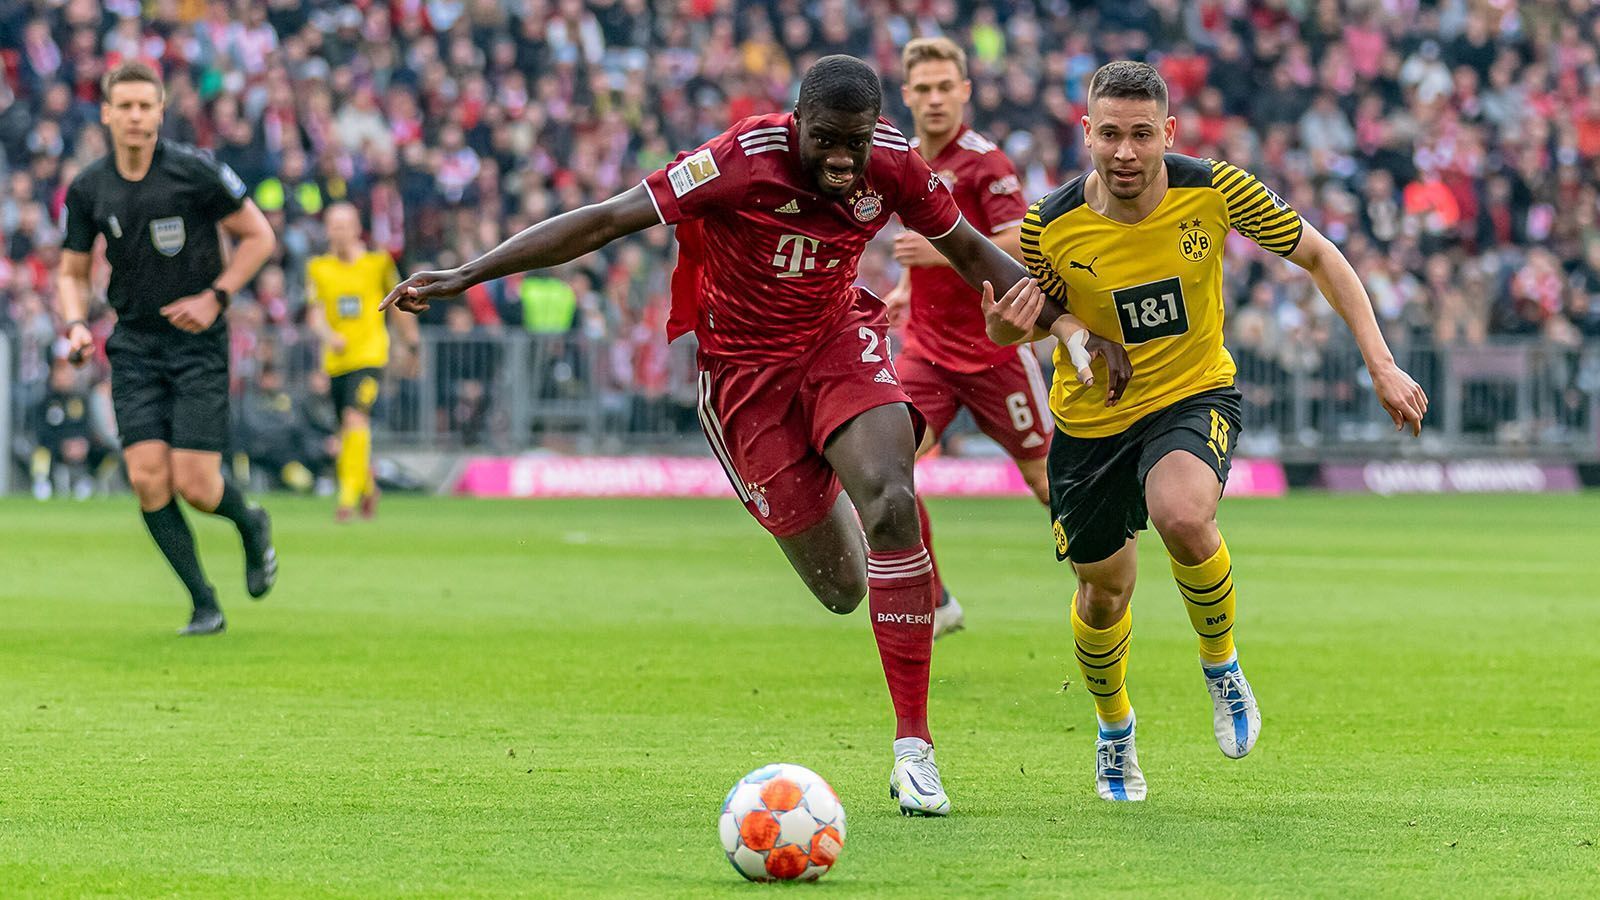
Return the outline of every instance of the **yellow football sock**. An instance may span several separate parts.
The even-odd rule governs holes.
[[[46,447],[37,447],[31,456],[30,463],[30,473],[35,481],[44,481],[49,479],[53,465],[53,458],[51,452]]]
[[[370,478],[371,433],[369,426],[345,429],[336,463],[336,470],[339,484],[338,501],[340,507],[348,508],[357,505],[366,489]]]
[[[1077,599],[1074,595],[1072,607],[1071,622],[1075,643],[1075,654],[1089,691],[1093,695],[1099,720],[1106,723],[1117,723],[1131,715],[1131,707],[1125,686],[1128,652],[1131,641],[1131,608],[1125,610],[1121,619],[1106,629],[1095,629],[1080,618],[1077,609]]]
[[[1184,566],[1173,559],[1171,567],[1192,624],[1199,637],[1202,660],[1208,664],[1220,664],[1228,661],[1236,652],[1232,632],[1235,621],[1235,596],[1230,557],[1226,544],[1223,540],[1212,557],[1195,566]]]
[[[284,485],[299,493],[308,493],[315,487],[315,475],[305,466],[301,462],[292,461],[282,467],[280,471],[280,479]]]

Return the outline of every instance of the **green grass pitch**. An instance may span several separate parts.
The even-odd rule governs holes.
[[[887,797],[891,714],[864,611],[835,618],[810,599],[771,543],[733,502],[501,502],[396,497],[372,524],[333,525],[327,504],[272,497],[283,573],[275,593],[260,605],[244,598],[237,540],[225,524],[191,515],[231,624],[223,638],[178,640],[186,605],[127,498],[81,504],[0,502],[0,896],[755,896],[722,858],[714,823],[726,787],[757,764],[790,760],[817,769],[839,790],[850,819],[845,851],[818,896],[1518,896],[1591,894],[1600,886],[1600,496],[1525,498],[1297,497],[1224,503],[1222,518],[1237,567],[1242,659],[1264,708],[1263,738],[1250,758],[1230,762],[1215,747],[1192,635],[1156,541],[1146,540],[1130,678],[1151,800],[1114,807],[1092,793],[1092,709],[1070,654],[1068,569],[1054,563],[1042,512],[1024,501],[934,501],[939,561],[968,612],[969,630],[939,643],[934,656],[933,726],[955,813],[949,820],[902,820]]]

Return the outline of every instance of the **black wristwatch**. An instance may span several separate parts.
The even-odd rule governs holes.
[[[214,285],[210,288],[214,294],[222,310],[226,310],[229,306],[231,298],[230,292],[218,286]]]

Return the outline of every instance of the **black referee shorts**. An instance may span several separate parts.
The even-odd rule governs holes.
[[[191,334],[164,324],[150,329],[117,328],[106,343],[107,355],[111,370],[112,402],[123,447],[143,441],[160,440],[177,449],[224,452],[229,449],[229,348],[226,328],[217,327],[200,334]]]
[[[1231,469],[1231,459],[1241,428],[1241,394],[1232,386],[1201,392],[1141,418],[1122,433],[1100,438],[1077,438],[1057,429],[1049,453],[1047,466],[1057,558],[1085,564],[1103,561],[1122,548],[1127,539],[1149,526],[1144,487],[1146,477],[1159,460],[1174,450],[1186,451],[1209,464],[1224,485]]]

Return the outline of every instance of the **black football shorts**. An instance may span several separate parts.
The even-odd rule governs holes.
[[[148,329],[117,328],[107,341],[107,356],[111,369],[112,401],[123,447],[149,440],[162,440],[174,448],[218,452],[228,451],[230,427],[229,384],[229,348],[226,328],[217,327],[197,335],[164,324]]]
[[[1149,526],[1144,489],[1145,478],[1160,459],[1176,449],[1189,452],[1211,465],[1221,485],[1226,483],[1241,426],[1241,394],[1232,386],[1205,391],[1147,415],[1119,434],[1097,438],[1072,437],[1057,427],[1047,460],[1051,515],[1058,561],[1067,559],[1084,564],[1102,561],[1121,549],[1129,538]]]

